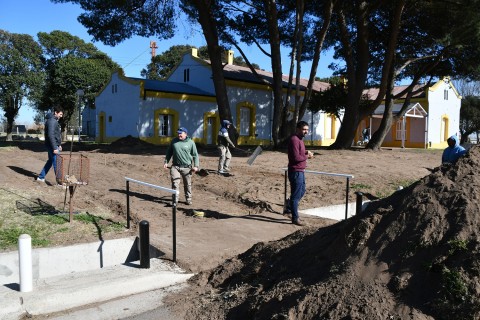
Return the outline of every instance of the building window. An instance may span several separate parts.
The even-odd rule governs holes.
[[[404,124],[403,120],[398,120],[396,123],[396,140],[404,140],[405,135],[405,131]]]
[[[173,116],[169,114],[160,114],[159,117],[158,135],[161,136],[168,137],[172,136],[172,134]]]
[[[112,116],[109,116],[108,119],[109,122],[112,122]]]
[[[240,110],[240,135],[247,136],[251,135],[250,134],[250,124],[251,112],[250,108],[246,107],[241,107]]]
[[[444,100],[448,100],[448,91],[446,88],[444,91]]]
[[[117,84],[112,84],[112,93],[117,93]]]
[[[189,68],[188,68],[184,70],[184,82],[189,82]]]

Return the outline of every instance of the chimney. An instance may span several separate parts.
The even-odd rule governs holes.
[[[198,49],[196,48],[191,48],[191,55],[194,57],[198,57]]]
[[[228,50],[227,53],[227,64],[229,65],[233,65],[234,53],[234,51],[232,50]]]

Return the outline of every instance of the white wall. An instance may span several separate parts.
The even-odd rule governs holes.
[[[450,85],[442,81],[435,88],[435,90],[429,90],[428,95],[429,106],[428,111],[428,122],[429,126],[428,131],[428,142],[434,143],[439,143],[444,142],[442,129],[442,116],[448,115],[449,122],[448,135],[450,136],[459,133],[459,124],[461,100],[457,96],[455,92]],[[444,100],[444,89],[448,90],[448,100]]]
[[[123,137],[129,135],[134,137],[138,137],[139,132],[137,128],[139,115],[139,106],[141,99],[140,84],[129,83],[125,80],[120,78],[117,73],[114,73],[111,80],[100,95],[96,98],[97,134],[99,133],[98,115],[103,111],[105,114],[105,137]],[[112,85],[114,86],[117,85],[117,91],[112,94]],[[111,116],[112,121],[108,122]]]
[[[166,80],[170,82],[174,82],[185,83],[194,87],[198,88],[202,90],[210,93],[214,93],[215,91],[212,79],[212,73],[210,67],[196,60],[188,53],[183,56],[182,61],[178,66]],[[184,82],[184,70],[188,68],[189,70],[189,82]]]

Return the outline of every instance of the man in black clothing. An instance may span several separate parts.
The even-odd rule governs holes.
[[[61,128],[58,122],[59,119],[63,117],[63,110],[60,106],[55,106],[53,111],[53,115],[52,113],[47,114],[46,118],[45,127],[45,145],[47,149],[48,155],[48,159],[39,175],[36,180],[40,182],[45,182],[45,177],[53,164],[55,175],[57,178],[57,173],[56,158],[60,153],[62,149],[61,144],[62,141],[61,136]]]

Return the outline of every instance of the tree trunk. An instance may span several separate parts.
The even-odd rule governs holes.
[[[280,134],[280,128],[282,125],[282,111],[284,111],[283,107],[282,76],[282,69],[280,45],[280,38],[278,28],[277,10],[275,1],[269,0],[264,0],[264,4],[266,9],[268,20],[268,26],[270,42],[273,79],[273,92],[274,96],[273,103],[274,103],[272,125],[272,137],[275,148],[277,147],[285,137]]]
[[[297,23],[296,29],[298,34],[293,45],[295,48],[296,56],[291,58],[295,60],[296,64],[295,100],[295,110],[293,120],[295,124],[303,117],[303,113],[300,112],[300,87],[301,65],[301,59],[303,52],[303,29],[304,7],[304,0],[297,0],[296,3],[297,12],[296,25]]]
[[[7,120],[6,141],[12,141],[13,139],[13,127],[15,118],[18,114],[18,113],[20,106],[18,95],[16,96],[11,96],[6,99],[5,100],[6,104],[4,107],[4,114]]]
[[[336,142],[330,147],[335,148],[347,148],[352,145],[358,125],[364,116],[375,110],[381,103],[386,93],[389,83],[389,79],[393,76],[395,51],[399,32],[401,24],[401,19],[406,0],[400,0],[395,7],[393,14],[393,18],[390,24],[390,37],[389,42],[385,50],[385,59],[383,63],[381,82],[379,88],[379,93],[373,102],[364,110],[360,110],[360,104],[367,79],[368,65],[370,61],[369,48],[369,33],[368,29],[369,19],[369,7],[366,1],[361,1],[358,7],[357,20],[357,30],[356,51],[352,49],[349,42],[348,33],[345,21],[343,15],[339,14],[339,23],[341,30],[342,43],[345,48],[345,59],[347,67],[348,89],[348,97],[347,101],[348,107],[345,108],[345,115]]]
[[[312,89],[320,59],[320,53],[321,53],[326,35],[329,28],[333,11],[334,1],[330,0],[325,8],[323,24],[316,36],[316,42],[313,59],[307,86],[303,101],[300,107],[300,116],[303,117],[312,94]]]
[[[198,20],[200,24],[207,43],[208,51],[211,63],[213,81],[215,90],[219,114],[221,120],[228,120],[233,123],[232,115],[227,94],[227,89],[223,72],[222,55],[222,49],[219,44],[217,25],[210,9],[210,1],[202,0],[193,0],[199,14]],[[233,124],[232,127],[234,131],[234,143],[237,143],[238,134]]]
[[[379,150],[387,134],[392,126],[393,119],[392,114],[393,107],[394,101],[392,96],[394,87],[394,79],[393,81],[394,75],[392,71],[390,78],[389,77],[388,89],[386,97],[385,108],[381,122],[379,127],[371,136],[371,138],[366,147],[373,150]],[[393,69],[393,66],[390,68]]]
[[[351,148],[356,131],[360,121],[360,102],[366,83],[370,58],[369,50],[368,13],[368,6],[366,1],[361,1],[358,6],[357,21],[357,39],[355,44],[356,48],[355,51],[352,47],[345,17],[342,11],[338,12],[337,17],[340,29],[340,36],[343,47],[344,57],[346,64],[348,84],[347,85],[347,99],[344,117],[336,140],[331,146],[332,149],[340,149]]]
[[[13,134],[12,136],[13,128],[14,118],[7,116],[6,118],[7,122],[6,133],[6,141],[12,141],[13,139]]]

